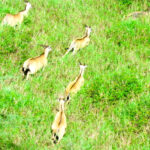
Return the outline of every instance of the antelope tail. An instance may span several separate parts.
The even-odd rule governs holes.
[[[25,76],[27,75],[30,70],[31,69],[27,68],[25,69],[23,66],[22,70]]]
[[[75,49],[73,48],[69,48],[65,54],[62,56],[64,57],[70,52],[71,52]]]
[[[74,50],[74,43],[71,43],[70,47],[65,49],[67,49],[67,50],[63,57],[65,56],[70,52]]]
[[[59,137],[55,132],[54,137],[55,138],[53,142],[55,144],[57,144],[58,143]]]

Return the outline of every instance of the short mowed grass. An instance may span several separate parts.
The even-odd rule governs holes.
[[[11,149],[27,149],[36,150],[40,149],[63,150],[125,150],[146,150],[150,149],[150,16],[140,18],[136,20],[128,20],[122,19],[129,13],[140,10],[145,10],[150,4],[147,0],[140,1],[134,0],[35,0],[29,0],[32,6],[28,16],[24,21],[22,25],[14,28],[8,26],[0,27],[0,149],[4,150]],[[84,76],[85,80],[84,85],[76,95],[72,95],[70,104],[66,107],[67,125],[66,133],[64,137],[58,145],[53,145],[51,141],[51,126],[59,105],[57,99],[64,91],[69,82],[75,79],[79,72],[79,61],[87,65]],[[48,64],[46,68],[31,76],[30,80],[23,80],[21,69],[23,63],[26,59],[40,55],[44,50],[39,44],[49,45],[53,48],[48,57]],[[84,24],[92,26],[91,41],[89,46],[81,50],[74,57],[70,54],[63,59],[62,57],[70,43],[75,38],[83,36],[85,29]],[[19,0],[2,0],[0,3],[0,21],[8,13],[14,14],[25,8],[24,2]]]

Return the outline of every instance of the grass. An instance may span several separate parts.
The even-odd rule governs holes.
[[[9,149],[25,149],[80,150],[95,150],[102,149],[109,150],[113,149],[134,150],[150,150],[150,78],[149,74],[150,58],[150,39],[149,35],[150,31],[150,21],[149,16],[135,20],[123,20],[124,16],[134,11],[146,9],[150,4],[147,0],[140,1],[132,0],[103,0],[99,1],[95,0],[72,0],[38,0],[29,0],[33,7],[30,11],[28,16],[20,27],[13,28],[6,26],[4,27],[0,26],[0,149],[4,150]],[[54,146],[51,142],[51,126],[55,116],[58,105],[57,99],[64,90],[70,81],[74,80],[79,71],[79,61],[88,65],[84,74],[85,80],[84,85],[78,93],[71,98],[71,104],[66,108],[67,123],[67,127],[65,136],[59,144]],[[44,51],[40,44],[46,44],[51,46],[53,50],[48,57],[48,66],[34,75],[27,81],[22,79],[21,69],[23,62],[27,59],[38,55]],[[85,30],[84,25],[86,24],[92,26],[91,42],[89,46],[83,49],[73,57],[69,54],[64,60],[62,57],[70,43],[74,38],[83,36]],[[16,13],[24,8],[24,2],[17,0],[4,0],[0,2],[0,21],[4,17],[6,13]]]

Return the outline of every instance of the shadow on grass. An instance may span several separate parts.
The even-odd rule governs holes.
[[[16,53],[17,51],[16,49],[15,51],[7,52],[0,52],[0,55],[7,55],[12,53]]]
[[[10,141],[4,141],[4,140],[0,138],[0,150],[12,149],[19,150],[21,149],[21,147],[17,145]]]
[[[2,119],[7,119],[7,116],[4,114],[0,114],[0,117],[2,117]]]

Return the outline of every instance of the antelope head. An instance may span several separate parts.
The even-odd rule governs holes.
[[[86,32],[89,36],[92,30],[90,26],[85,25],[86,31]]]
[[[79,60],[80,70],[84,71],[87,66],[88,65],[82,64],[81,63]]]
[[[32,7],[31,3],[27,2],[25,2],[26,6],[26,10],[29,10],[31,7],[32,9]]]

